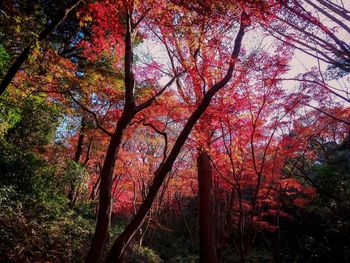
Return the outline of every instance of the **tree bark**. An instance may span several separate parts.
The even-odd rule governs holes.
[[[199,198],[199,221],[200,255],[200,263],[216,263],[217,261],[215,238],[214,218],[213,209],[212,177],[212,170],[211,161],[209,155],[205,152],[201,151],[198,156],[197,161],[198,176]]]
[[[22,65],[28,58],[32,50],[33,45],[38,41],[39,42],[47,38],[50,34],[57,26],[63,22],[70,12],[71,12],[83,1],[81,0],[77,0],[79,1],[74,1],[72,5],[64,10],[58,17],[41,32],[40,33],[37,38],[34,39],[21,53],[17,58],[8,71],[0,84],[0,96],[4,93],[6,89]]]

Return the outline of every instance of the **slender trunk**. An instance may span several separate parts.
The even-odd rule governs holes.
[[[92,201],[95,200],[98,195],[99,191],[99,189],[101,178],[102,164],[99,162],[98,161],[96,169],[98,166],[98,172],[99,172],[97,180],[94,185],[91,193],[90,198]],[[97,208],[97,205],[96,206]]]
[[[280,244],[279,235],[279,231],[276,232],[278,233],[273,233],[272,236],[272,244],[273,260],[274,263],[281,263],[282,261],[280,253],[280,247],[279,242]]]
[[[85,159],[83,163],[83,167],[86,167],[90,159],[90,155],[92,146],[93,138],[90,138],[88,146],[86,155]]]
[[[78,163],[80,162],[81,156],[83,152],[83,147],[85,136],[85,124],[83,119],[82,122],[79,133],[78,142],[74,158],[74,160],[77,164]]]
[[[83,118],[81,123],[78,140],[77,146],[74,158],[73,160],[78,164],[79,164],[83,150],[84,140],[85,136],[84,132],[85,126],[84,118]],[[76,185],[75,178],[71,178],[69,194],[68,192],[68,199],[70,200],[70,204],[73,208],[74,204],[74,200],[76,199]]]
[[[96,182],[93,187],[90,197],[90,198],[92,201],[96,199],[98,190],[99,189],[100,181],[101,176],[99,176]]]
[[[184,213],[180,202],[177,196],[177,194],[175,194],[175,199],[178,205],[180,213],[185,229],[185,235],[187,231],[188,236],[190,239],[192,245],[193,245],[195,244],[195,240],[193,236],[192,232],[189,226]]]
[[[272,233],[272,248],[274,263],[281,263],[282,261],[281,255],[280,252],[280,234],[281,236],[279,220],[280,219],[279,212],[276,216],[275,221],[276,228],[277,228],[275,232]],[[283,198],[281,195],[281,199]],[[281,202],[283,202],[282,199]]]
[[[217,252],[216,250],[217,254],[217,262],[221,263],[222,261],[223,255],[224,249],[223,251],[223,247],[221,244],[219,248],[217,248]]]
[[[212,182],[212,170],[210,158],[208,154],[204,152],[200,152],[197,159],[198,175],[199,199],[199,208],[200,248],[200,262],[207,263],[216,263],[217,261],[215,238],[214,218],[213,211],[213,205]]]
[[[13,63],[0,84],[0,96],[4,93],[6,89],[22,65],[28,58],[31,52],[32,48],[32,47],[36,42],[40,42],[48,37],[48,36],[58,25],[62,23],[71,11],[72,11],[80,4],[81,0],[77,0],[79,1],[74,1],[73,4],[58,15],[57,19],[55,20],[50,24],[39,34],[37,38],[34,39],[32,43],[29,44],[22,52]]]

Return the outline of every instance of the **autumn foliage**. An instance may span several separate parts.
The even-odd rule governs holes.
[[[348,45],[339,39],[338,29],[347,31],[349,18],[346,12],[342,15],[340,6],[323,0],[321,4],[343,18],[340,22],[332,15],[335,26],[331,28],[314,17],[319,13],[331,18],[312,1],[306,1],[313,9],[298,1],[170,1],[156,0],[138,1],[105,0],[101,1],[71,1],[66,12],[57,12],[57,19],[37,26],[43,31],[25,33],[32,41],[20,62],[18,52],[10,52],[11,42],[4,41],[1,33],[17,42],[18,34],[8,34],[9,24],[0,27],[0,63],[10,74],[0,71],[2,78],[13,75],[4,87],[0,102],[0,136],[1,150],[0,167],[4,172],[3,185],[20,189],[22,182],[10,177],[23,175],[12,167],[25,163],[34,168],[24,173],[35,178],[47,175],[58,185],[57,196],[61,206],[75,213],[71,220],[90,214],[88,241],[78,261],[93,262],[124,262],[136,253],[142,253],[142,245],[159,248],[162,233],[182,233],[192,254],[200,255],[201,263],[207,255],[219,262],[248,262],[265,241],[275,263],[281,262],[280,241],[286,228],[295,222],[323,195],[344,204],[346,198],[329,193],[319,180],[323,174],[319,167],[335,165],[332,161],[341,159],[345,163],[349,133],[348,82]],[[316,61],[309,70],[291,71],[300,48]],[[1,19],[17,18],[16,8],[25,8],[27,4],[17,6],[10,0],[0,5]],[[34,199],[47,195],[40,184],[33,179]],[[53,9],[64,10],[56,1],[49,1]],[[44,6],[37,16],[50,17]],[[210,242],[204,250],[203,237],[210,235]],[[313,40],[314,47],[309,46],[302,37]],[[51,256],[55,260],[68,260],[63,257]],[[40,38],[47,26],[53,27]],[[32,195],[24,191],[23,198]],[[26,216],[21,212],[20,221]],[[17,63],[19,69],[10,66]]]

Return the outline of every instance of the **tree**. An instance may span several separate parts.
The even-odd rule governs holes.
[[[349,124],[348,118],[343,118],[335,111],[329,111],[329,105],[339,101],[346,105],[349,101],[349,94],[346,86],[332,80],[344,78],[349,72],[350,52],[350,48],[348,44],[345,40],[350,33],[349,22],[349,6],[340,1],[319,1],[317,4],[313,1],[303,1],[294,0],[290,1],[281,1],[282,7],[281,12],[275,14],[276,21],[264,27],[268,32],[277,39],[315,59],[317,66],[303,74],[299,74],[297,77],[285,79],[287,81],[295,81],[300,84],[300,88],[305,94],[309,95],[309,101],[305,101],[307,106],[320,112],[329,117]]]
[[[125,59],[124,66],[125,104],[120,117],[117,122],[114,132],[110,134],[111,138],[101,171],[101,176],[98,218],[95,232],[91,247],[87,258],[87,262],[96,262],[100,260],[108,235],[108,233],[112,208],[112,196],[113,174],[116,160],[123,137],[126,129],[130,124],[135,115],[151,105],[157,97],[161,95],[174,80],[176,76],[171,79],[170,82],[145,101],[137,105],[135,102],[135,86],[134,63],[134,40],[138,24],[143,18],[142,14],[138,21],[135,22],[133,15],[135,9],[134,2],[121,7],[121,13],[113,14],[113,16],[120,15],[125,16],[125,22],[123,32],[120,34],[124,35],[124,45]],[[116,30],[121,28],[117,25]],[[122,3],[113,3],[117,5]]]
[[[244,61],[237,70],[244,72],[239,82],[230,84],[214,102],[207,114],[207,123],[206,127],[210,127],[211,136],[206,136],[208,129],[202,129],[196,139],[199,144],[207,147],[214,169],[215,201],[216,199],[215,217],[217,228],[217,254],[219,258],[228,243],[229,238],[234,238],[235,249],[239,255],[242,263],[248,259],[253,248],[257,237],[260,232],[273,233],[278,238],[279,224],[280,218],[288,216],[285,212],[285,207],[293,203],[303,203],[313,196],[308,194],[309,189],[293,178],[285,178],[284,171],[286,158],[298,155],[300,150],[308,147],[298,138],[289,138],[288,133],[299,108],[303,106],[302,94],[288,94],[283,91],[281,84],[277,79],[287,70],[288,57],[279,55],[273,56],[266,53],[256,51],[246,57]],[[273,251],[277,262],[279,257],[277,238]],[[278,49],[281,53],[285,54],[286,50]]]
[[[22,51],[8,70],[0,84],[0,96],[4,93],[7,87],[10,83],[23,64],[28,58],[34,46],[42,41],[47,38],[47,37],[58,25],[62,23],[69,13],[73,11],[81,2],[80,0],[74,2],[57,16],[52,23],[47,26],[44,30],[40,32],[36,38]]]
[[[310,0],[305,1],[291,0],[291,1],[281,1],[283,7],[282,12],[275,14],[278,22],[270,24],[269,32],[281,40],[309,55],[345,72],[350,72],[349,64],[350,56],[348,44],[344,40],[344,36],[350,34],[350,29],[348,25],[350,18],[348,14],[347,5],[343,6],[342,1],[335,1],[323,0],[316,3]],[[328,20],[333,28],[331,28],[323,22],[323,18]]]
[[[229,81],[233,73],[234,66],[234,62],[239,53],[241,43],[244,32],[245,25],[242,23],[237,37],[235,42],[236,44],[231,56],[231,61],[228,71],[223,79],[210,88],[199,105],[189,118],[188,121],[181,132],[167,158],[164,162],[158,169],[155,174],[155,179],[144,202],[133,219],[116,241],[107,257],[106,262],[111,262],[117,260],[122,260],[123,254],[131,239],[142,224],[144,219],[152,205],[153,201],[167,174],[170,171],[175,160],[193,127],[202,114],[208,106],[212,97]]]

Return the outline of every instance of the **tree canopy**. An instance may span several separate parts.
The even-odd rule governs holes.
[[[343,1],[255,0],[243,1],[121,0],[79,1],[34,0],[4,0],[0,5],[0,259],[5,262],[211,262],[348,262],[350,180],[349,174],[350,126],[349,96],[350,48],[348,41],[350,30],[350,6]]]

